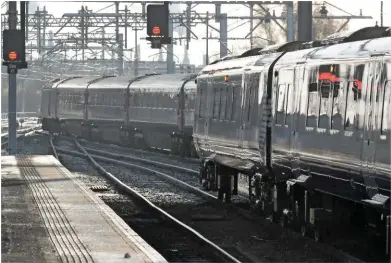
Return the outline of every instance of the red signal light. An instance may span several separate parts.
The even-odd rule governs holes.
[[[17,58],[18,57],[16,52],[14,51],[10,51],[8,55],[9,59],[12,60],[16,60]]]
[[[156,26],[154,27],[153,27],[152,31],[153,35],[159,35],[161,31],[160,32],[160,27]]]

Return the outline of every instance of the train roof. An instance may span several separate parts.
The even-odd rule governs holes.
[[[63,79],[58,79],[54,80],[44,88],[71,89],[87,89],[91,90],[102,89],[126,89],[128,88],[133,89],[169,91],[176,90],[182,87],[185,81],[196,78],[194,74],[167,74],[163,75],[157,74],[150,74],[136,77],[132,76],[106,76],[98,77],[94,76],[82,77],[75,77]],[[195,88],[194,82],[188,81],[185,86],[185,89],[190,89]]]
[[[391,37],[383,37],[381,38],[358,41],[354,42],[344,43],[318,48],[308,55],[308,59],[318,59],[353,58],[366,57],[370,56],[374,54],[385,54],[391,52]]]
[[[146,77],[132,83],[130,87],[131,90],[135,89],[146,90],[167,91],[176,90],[182,87],[182,86],[187,79],[191,79],[196,76],[193,74],[168,74],[164,75],[155,75]]]
[[[118,76],[116,77],[111,77],[99,78],[94,80],[88,85],[88,89],[127,89],[129,83],[136,77],[132,76]]]
[[[259,54],[258,56],[254,56],[239,58],[235,58],[227,60],[224,60],[218,63],[214,64],[210,64],[206,66],[202,69],[201,74],[207,74],[211,72],[222,70],[236,69],[240,69],[244,67],[254,65],[257,60],[261,57]]]
[[[300,41],[294,41],[286,43],[273,45],[262,48],[260,47],[249,50],[238,56],[232,56],[228,58],[223,58],[212,63],[204,67],[199,75],[207,74],[235,69],[239,70],[245,67],[256,66],[263,66],[268,65],[283,52],[288,52],[281,58],[280,62],[286,63],[289,61],[304,61],[308,59],[325,59],[366,57],[375,53],[386,54],[391,51],[390,35],[391,31],[389,27],[367,27],[351,32],[334,34],[322,40],[306,42]]]
[[[87,86],[88,82],[93,80],[96,79],[96,76],[89,76],[87,77],[74,77],[63,79],[58,82],[54,83],[55,84],[51,87],[53,88],[62,89],[85,89]]]

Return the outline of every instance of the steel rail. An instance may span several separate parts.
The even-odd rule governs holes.
[[[110,180],[118,187],[125,191],[128,194],[138,199],[167,218],[197,237],[204,243],[210,246],[222,255],[228,260],[237,263],[241,262],[217,245],[189,226],[183,223],[160,208],[155,205],[135,190],[125,184],[101,166],[94,160],[99,160],[105,162],[115,163],[121,165],[146,171],[150,172],[171,182],[178,186],[186,189],[186,190],[200,194],[206,199],[218,202],[216,197],[202,191],[179,180],[161,172],[140,166],[100,156],[94,154],[90,154],[75,140],[76,145],[81,152],[66,150],[53,145],[53,152],[57,152],[80,157],[88,159],[92,163],[95,168]]]

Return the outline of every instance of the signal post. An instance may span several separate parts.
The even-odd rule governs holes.
[[[18,69],[27,68],[27,64],[25,58],[25,1],[20,2],[21,24],[21,29],[17,30],[17,13],[16,2],[8,1],[9,10],[8,8],[9,18],[9,30],[3,30],[3,65],[7,66],[7,72],[9,76],[8,109],[8,150],[10,154],[16,154],[17,150],[16,131],[16,84],[16,75]]]

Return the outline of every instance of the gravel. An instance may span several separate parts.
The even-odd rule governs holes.
[[[101,162],[97,162],[109,172],[124,183],[138,192],[152,202],[161,207],[175,206],[177,204],[188,204],[201,203],[206,202],[202,198],[185,190],[180,189],[150,173],[134,169],[119,167],[117,165]]]
[[[141,158],[160,162],[167,163],[178,166],[197,171],[199,170],[200,164],[198,160],[196,159],[183,158],[178,156],[154,152],[140,150],[122,147],[115,145],[94,143],[83,140],[80,140],[82,146],[94,149],[101,150],[108,150],[112,153],[119,154],[123,154],[129,156]]]

